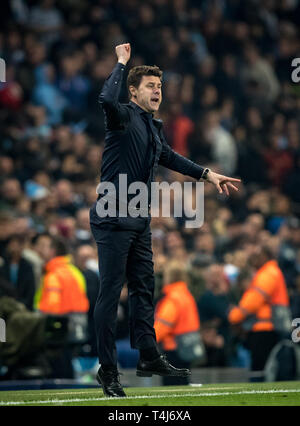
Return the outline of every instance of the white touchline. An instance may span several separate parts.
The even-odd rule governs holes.
[[[36,400],[28,401],[0,401],[0,406],[17,405],[44,404],[54,404],[69,403],[80,402],[103,401],[121,400],[136,399],[155,399],[173,397],[171,398],[190,397],[207,397],[222,396],[239,395],[262,394],[290,393],[300,393],[300,389],[274,389],[272,390],[262,390],[242,391],[238,392],[204,393],[193,393],[166,395],[148,395],[128,396],[125,398],[111,398],[107,397],[97,398],[79,398],[60,400],[61,399],[46,400],[34,401]]]
[[[93,390],[79,391],[73,391],[71,388],[70,391],[55,392],[51,392],[47,391],[41,392],[36,391],[33,393],[28,393],[28,391],[13,391],[15,395],[17,393],[22,397],[22,393],[26,393],[26,397],[31,396],[42,396],[40,397],[46,396],[46,392],[48,397],[50,396],[73,395],[94,395],[98,388],[95,387]],[[175,389],[163,389],[149,390],[149,392],[153,392],[153,394],[158,393],[169,393],[176,392],[187,391],[187,388],[177,388]],[[223,387],[207,387],[202,391],[223,390],[228,390],[229,388],[225,386]],[[193,392],[199,392],[199,388],[191,385],[189,391],[192,395]],[[237,386],[235,387],[231,387],[230,390],[243,389],[243,386]],[[148,394],[147,397],[151,397],[151,393]]]

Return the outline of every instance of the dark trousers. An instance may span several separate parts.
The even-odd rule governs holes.
[[[251,371],[256,372],[263,371],[268,358],[273,348],[278,342],[278,334],[274,331],[262,331],[260,332],[250,332],[247,339],[246,344],[251,353]],[[263,380],[263,376],[259,379],[254,377],[253,381]]]
[[[133,349],[146,349],[156,346],[156,340],[154,328],[154,306],[153,302],[154,288],[154,277],[151,242],[150,218],[115,218],[95,219],[95,210],[91,209],[91,229],[97,244],[98,250],[100,281],[100,289],[94,312],[99,360],[100,364],[108,366],[117,366],[115,339],[118,306],[121,290],[126,280],[128,285],[129,307],[129,320],[130,342]]]

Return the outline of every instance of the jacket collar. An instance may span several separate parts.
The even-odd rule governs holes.
[[[179,281],[175,282],[168,284],[163,287],[163,293],[167,294],[175,290],[180,289],[187,289],[187,285],[186,282],[182,281]]]
[[[132,108],[134,108],[137,112],[141,114],[150,115],[153,120],[154,125],[158,128],[160,129],[162,127],[163,123],[161,119],[156,119],[152,113],[148,113],[144,110],[138,105],[134,102],[130,101],[129,104]]]
[[[69,264],[70,262],[70,256],[57,256],[49,261],[45,266],[45,270],[48,272],[52,271],[61,266],[64,266]]]
[[[153,117],[153,114],[149,113],[148,113],[144,110],[138,105],[134,102],[133,101],[129,101],[129,105],[135,109],[135,110],[141,114],[151,114]]]
[[[276,260],[274,259],[267,261],[264,265],[260,266],[262,267],[257,270],[260,271],[267,269],[271,267],[278,267],[278,264]]]

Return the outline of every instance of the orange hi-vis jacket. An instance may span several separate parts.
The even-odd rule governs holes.
[[[154,326],[156,334],[157,342],[162,344],[164,350],[168,351],[177,350],[176,336],[187,333],[197,331],[200,329],[200,321],[196,303],[185,282],[179,281],[166,285],[163,289],[165,296],[158,302],[155,314],[155,321]]]
[[[89,307],[89,303],[86,292],[86,282],[84,276],[78,268],[72,264],[69,256],[60,256],[54,258],[46,264],[45,268],[46,272],[38,295],[37,308],[44,313],[62,315],[72,313],[84,313],[88,311]]]
[[[246,290],[241,299],[238,306],[233,308],[229,314],[229,321],[233,324],[244,323],[245,327],[248,320],[251,325],[251,330],[256,332],[259,331],[269,331],[274,330],[274,322],[272,319],[272,307],[277,305],[287,307],[289,306],[289,300],[285,280],[283,275],[276,261],[272,260],[264,264],[256,273],[248,289]]]

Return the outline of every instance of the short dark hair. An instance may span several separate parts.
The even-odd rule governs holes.
[[[31,243],[33,246],[36,245],[40,237],[45,237],[51,239],[52,237],[49,233],[45,232],[40,232],[42,233],[37,233],[32,237],[31,242]]]
[[[56,256],[66,256],[68,253],[68,248],[66,243],[60,238],[56,237],[52,237],[51,245],[54,249],[56,254]]]
[[[52,248],[54,248],[56,256],[65,256],[69,253],[69,249],[67,243],[61,238],[52,236],[52,235],[46,232],[42,233],[41,233],[34,236],[31,241],[32,245],[34,245],[38,242],[39,238],[45,237],[50,239],[50,243]]]
[[[268,260],[271,260],[275,258],[275,256],[271,248],[272,247],[270,247],[266,245],[262,245],[261,247],[261,251],[264,256],[265,254],[265,258],[266,256]]]
[[[159,77],[161,81],[162,79],[163,73],[159,68],[159,67],[155,65],[151,66],[146,65],[142,65],[140,66],[136,66],[132,68],[129,72],[127,79],[127,85],[129,96],[131,99],[131,95],[129,89],[130,86],[135,86],[133,87],[138,88],[141,82],[143,76],[154,76]]]

